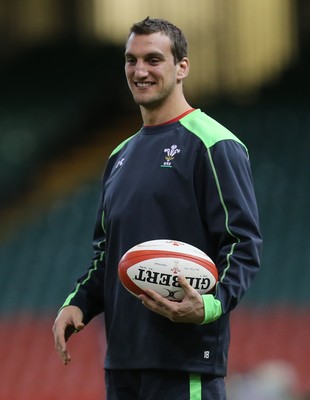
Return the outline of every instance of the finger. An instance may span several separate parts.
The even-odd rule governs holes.
[[[67,350],[66,344],[65,341],[61,340],[62,339],[57,339],[55,347],[64,365],[66,365],[71,361],[71,357]]]
[[[60,323],[62,322],[56,320],[53,327],[54,339],[55,343],[55,347],[64,365],[67,365],[68,363],[71,359],[70,355],[67,350],[66,342],[69,336],[66,332],[70,326],[68,327],[66,323]]]
[[[71,361],[71,357],[66,348],[65,349],[61,349],[59,352],[59,354],[64,365],[66,365]]]
[[[170,319],[171,317],[171,313],[173,310],[173,302],[167,300],[162,297],[155,292],[150,290],[146,290],[147,296],[143,295],[138,296],[142,302],[143,305],[151,311],[155,312],[160,315]]]
[[[65,337],[64,328],[56,327],[54,329],[55,347],[64,365],[67,365],[71,358],[70,357],[67,350]]]
[[[145,289],[147,296],[145,300],[146,301],[148,301],[150,299],[154,302],[159,306],[163,308],[167,308],[171,305],[171,301],[168,300],[163,297],[154,291],[150,289]]]

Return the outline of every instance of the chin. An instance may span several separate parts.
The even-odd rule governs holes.
[[[145,107],[143,108],[153,109],[161,105],[164,101],[163,100],[165,99],[157,98],[151,98],[145,99],[147,98],[142,98],[139,96],[134,96],[134,99],[137,105],[138,104],[140,106]]]

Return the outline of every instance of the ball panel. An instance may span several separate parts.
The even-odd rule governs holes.
[[[167,251],[171,251],[179,253],[195,255],[199,255],[212,261],[209,256],[199,249],[194,246],[180,241],[172,240],[161,239],[159,240],[153,240],[141,243],[135,246],[128,250],[128,252],[139,250],[154,250]]]

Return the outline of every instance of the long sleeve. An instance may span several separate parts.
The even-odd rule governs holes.
[[[70,305],[74,305],[80,308],[83,313],[83,322],[87,323],[95,316],[104,311],[104,283],[105,275],[106,253],[106,237],[103,208],[104,188],[105,183],[109,176],[110,171],[112,167],[112,162],[108,162],[102,180],[102,189],[97,212],[93,237],[93,257],[87,271],[77,281],[74,289],[66,299],[62,307]]]
[[[200,188],[200,203],[203,208],[202,214],[213,242],[211,247],[215,250],[213,256],[219,272],[219,279],[214,297],[216,300],[220,301],[222,313],[226,313],[230,311],[237,305],[252,282],[258,270],[262,244],[262,240],[259,228],[259,220],[249,160],[247,152],[243,145],[233,140],[218,141],[214,146],[207,148],[201,161],[200,167],[201,173],[200,178],[206,182],[205,192]],[[203,188],[203,184],[197,187]]]

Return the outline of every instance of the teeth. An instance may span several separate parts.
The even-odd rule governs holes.
[[[137,83],[135,84],[139,87],[143,87],[144,88],[148,87],[152,85],[152,83]]]

